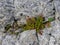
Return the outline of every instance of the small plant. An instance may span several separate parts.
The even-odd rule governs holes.
[[[44,20],[42,16],[38,16],[36,19],[35,27],[37,32],[40,32],[38,31],[45,28],[45,26],[43,23],[43,19]]]
[[[46,26],[49,27],[50,27],[50,22],[54,20],[54,18],[49,18],[48,21],[45,21],[45,18],[42,16],[36,16],[38,17],[33,17],[26,19],[26,24],[21,25],[23,24],[18,25],[17,20],[14,21],[12,25],[11,24],[7,24],[5,27],[5,31],[6,30],[5,32],[10,32],[12,34],[16,34],[17,36],[19,32],[15,33],[17,32],[14,32],[20,28],[22,29],[22,32],[28,30],[36,29],[36,33],[39,32],[41,33],[42,34],[40,31],[46,27]],[[8,30],[12,28],[14,30]]]
[[[45,28],[45,25],[43,23],[44,18],[41,16],[36,16],[38,17],[33,17],[26,20],[27,24],[26,25],[23,29],[25,30],[36,29],[37,32],[40,32],[38,31]]]

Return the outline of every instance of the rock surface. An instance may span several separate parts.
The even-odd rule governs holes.
[[[60,1],[58,0],[0,0],[0,45],[60,45],[60,21],[56,19],[59,17],[60,13]],[[11,35],[7,33],[3,33],[3,32],[5,29],[3,28],[7,25],[5,24],[12,24],[12,23],[14,20],[13,16],[14,17],[18,20],[19,24],[21,21],[22,24],[25,23],[26,16],[31,16],[29,17],[39,15],[40,13],[44,13],[43,14],[46,18],[47,21],[47,18],[55,16],[56,20],[52,22],[51,23],[51,27],[50,28],[46,28],[43,30],[43,34],[41,36],[38,32],[38,36],[37,38],[36,31],[35,30],[31,30],[25,31],[21,33],[18,34],[18,36],[14,35]]]

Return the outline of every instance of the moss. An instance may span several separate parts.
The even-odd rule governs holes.
[[[40,32],[38,31],[42,29],[46,27],[44,25],[43,22],[43,17],[39,16],[36,18],[36,20],[35,27],[37,32]]]
[[[25,32],[25,30],[36,29],[37,32],[39,32],[39,30],[45,28],[45,25],[43,23],[44,18],[41,16],[37,16],[39,17],[33,17],[26,20],[27,23],[25,27],[23,28],[24,30]]]

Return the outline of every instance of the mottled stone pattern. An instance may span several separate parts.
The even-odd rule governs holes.
[[[60,0],[0,0],[0,45],[60,45],[60,21],[58,20],[57,19],[59,16],[60,18]],[[50,28],[46,28],[43,30],[43,34],[42,35],[38,34],[38,38],[37,39],[36,31],[35,30],[31,30],[25,31],[21,33],[20,32],[17,36],[15,35],[11,35],[8,33],[4,33],[2,32],[6,30],[3,28],[7,25],[5,24],[12,24],[12,23],[14,20],[13,16],[14,17],[16,18],[14,19],[18,19],[19,24],[20,22],[25,23],[25,17],[27,16],[31,16],[29,17],[39,15],[40,13],[44,13],[43,14],[46,20],[50,17],[54,17],[55,15],[56,18],[56,20],[52,22],[51,23],[51,27]]]

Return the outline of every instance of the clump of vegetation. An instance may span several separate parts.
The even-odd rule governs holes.
[[[45,21],[45,18],[42,16],[36,16],[38,17],[33,17],[26,19],[26,24],[21,25],[23,24],[19,25],[18,26],[17,20],[14,19],[14,21],[12,25],[11,24],[7,24],[5,27],[6,32],[5,30],[6,33],[8,31],[12,34],[16,34],[16,35],[20,33],[18,32],[16,33],[14,32],[20,28],[24,30],[21,32],[28,30],[36,29],[36,32],[40,32],[40,30],[44,29],[46,27],[50,27],[50,22],[54,20],[54,18],[49,18],[48,21]],[[14,30],[9,30],[11,28]],[[41,32],[41,34],[42,34],[42,33]]]
[[[24,31],[27,30],[36,29],[37,32],[40,32],[38,31],[45,28],[45,24],[43,24],[44,18],[45,17],[39,16],[35,17],[29,18],[26,20],[27,24],[23,27]]]

